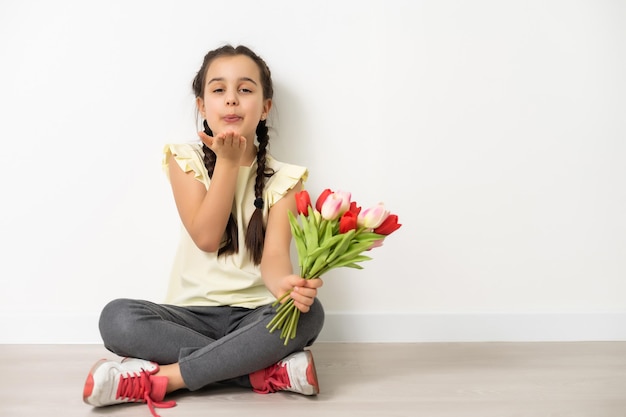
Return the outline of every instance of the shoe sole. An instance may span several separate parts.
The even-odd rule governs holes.
[[[105,359],[101,359],[92,367],[88,375],[84,386],[83,395],[83,401],[87,404],[91,405],[88,399],[92,394],[93,392],[94,382],[93,375],[97,369],[102,364],[108,361]]]
[[[306,372],[307,380],[309,384],[313,386],[315,391],[312,395],[316,395],[320,392],[317,374],[312,352],[308,350],[304,351],[306,352],[309,364],[308,364]]]

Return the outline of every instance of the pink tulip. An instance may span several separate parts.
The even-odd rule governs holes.
[[[325,201],[328,197],[330,195],[333,193],[331,189],[324,189],[317,199],[315,207],[318,212],[322,212],[322,206]]]
[[[373,249],[379,247],[383,246],[384,239],[377,239],[379,240],[375,240],[369,248],[367,249],[368,251]]]
[[[349,192],[341,191],[337,191],[333,194],[342,199],[342,202],[340,210],[340,215],[344,213],[349,210],[351,203],[351,193]]]
[[[358,217],[358,222],[359,226],[371,229],[374,229],[380,226],[385,220],[389,216],[390,212],[385,209],[384,203],[380,203],[372,207],[362,210]]]
[[[328,195],[324,202],[321,206],[321,215],[323,219],[328,220],[334,220],[338,218],[342,213],[343,198],[335,193],[331,193],[333,194]]]

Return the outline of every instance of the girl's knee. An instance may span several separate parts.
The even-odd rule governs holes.
[[[313,317],[314,316],[316,320],[321,322],[323,324],[324,319],[325,315],[324,309],[321,302],[320,302],[318,298],[315,298],[313,304],[311,305],[309,313],[311,313]]]
[[[121,318],[127,316],[127,311],[131,300],[123,299],[115,299],[106,304],[102,310],[100,316],[100,325],[107,324],[118,321]]]
[[[133,330],[129,327],[131,320],[131,306],[132,300],[124,299],[116,299],[105,305],[100,315],[99,324],[100,333],[106,347],[116,344],[116,340],[120,338],[124,338],[127,334]]]

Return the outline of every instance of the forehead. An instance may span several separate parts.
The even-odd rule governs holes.
[[[260,80],[260,71],[256,63],[250,58],[244,55],[236,55],[234,56],[225,56],[217,58],[207,67],[206,80],[209,81],[215,78],[222,78],[226,80],[233,79],[249,78],[259,82]]]

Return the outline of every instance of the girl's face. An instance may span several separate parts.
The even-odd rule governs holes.
[[[231,131],[242,135],[250,141],[254,140],[257,126],[260,120],[265,120],[271,107],[271,99],[264,99],[259,68],[252,59],[244,55],[217,57],[209,66],[205,77],[204,96],[197,98],[197,105],[201,114],[207,121],[214,135]]]

